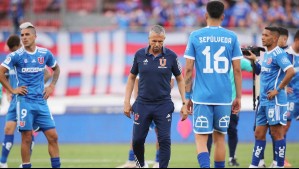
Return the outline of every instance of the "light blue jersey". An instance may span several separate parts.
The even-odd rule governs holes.
[[[277,96],[272,100],[267,100],[268,92],[273,90],[277,88],[285,77],[285,73],[289,68],[293,67],[290,61],[289,61],[287,53],[282,49],[278,47],[277,47],[270,51],[269,51],[265,53],[263,62],[259,64],[261,64],[260,84],[260,105],[263,106],[269,106],[274,105],[283,106],[287,106],[287,96],[285,90],[281,90]]]
[[[10,70],[15,70],[17,77],[17,87],[23,86],[27,86],[28,94],[25,96],[21,96],[27,99],[36,100],[43,100],[44,82],[44,73],[45,65],[52,68],[56,66],[56,61],[54,57],[50,51],[44,48],[36,47],[36,50],[32,53],[26,51],[23,47],[18,50],[10,54],[2,64],[5,67]]]
[[[289,87],[293,89],[293,93],[289,94],[288,95],[288,101],[291,102],[299,103],[299,53],[297,53],[293,50],[292,46],[291,48],[290,46],[286,52],[290,55],[291,62],[292,62],[295,69],[296,74],[295,75],[292,79],[288,86]]]
[[[188,45],[185,52],[185,58],[195,60],[196,73],[196,77],[193,84],[192,95],[192,100],[195,104],[214,105],[232,105],[232,86],[230,76],[230,70],[232,66],[232,60],[242,59],[243,57],[237,37],[233,32],[228,30],[221,27],[207,27],[200,29],[193,32],[190,34]]]

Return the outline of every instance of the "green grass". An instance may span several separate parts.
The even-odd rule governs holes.
[[[62,162],[62,168],[114,168],[122,164],[127,160],[129,145],[127,144],[96,144],[92,145],[62,144],[60,147],[60,151]],[[198,168],[198,164],[196,159],[195,144],[172,144],[172,154],[170,163],[169,168]],[[50,162],[48,153],[46,145],[36,145],[34,149],[31,162],[34,168],[50,168]],[[252,144],[239,144],[237,151],[238,160],[242,168],[248,168],[249,164],[250,165],[253,146]],[[298,152],[299,148],[299,144],[288,144],[287,151],[287,158],[291,164],[295,167],[299,168]],[[9,167],[18,167],[21,161],[20,152],[20,145],[15,145],[10,155],[8,163]],[[155,144],[146,144],[146,160],[154,160],[155,154]],[[272,160],[272,145],[268,143],[265,154],[266,160],[266,164],[269,165]]]

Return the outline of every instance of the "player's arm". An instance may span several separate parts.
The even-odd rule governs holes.
[[[46,101],[53,92],[59,77],[60,73],[60,67],[57,63],[53,68],[52,66],[53,74],[53,78],[49,86],[45,88],[44,95],[44,99],[46,99]]]
[[[129,118],[131,118],[130,113],[131,115],[132,108],[130,103],[131,97],[134,87],[134,86],[136,79],[137,76],[131,73],[130,72],[128,79],[126,87],[125,97],[124,104],[124,114]]]
[[[133,91],[134,91],[134,95],[135,101],[137,99],[138,95],[138,88],[139,78],[136,78]]]
[[[48,81],[52,76],[50,72],[46,67],[44,70],[44,83],[47,83]]]
[[[185,96],[185,82],[182,74],[178,75],[180,76],[176,76],[176,80],[177,80],[178,87],[182,101],[182,105],[181,112],[182,119],[181,120],[183,121],[187,119],[189,114],[189,112],[187,110],[187,102]]]
[[[8,80],[7,79],[5,73],[10,69],[8,69],[2,65],[0,65],[0,81],[4,88],[9,92],[13,94],[17,94],[26,95],[28,93],[27,88],[28,87],[22,86],[15,89],[12,88]]]
[[[191,100],[192,86],[193,81],[192,79],[194,78],[192,78],[194,66],[194,60],[190,59],[186,59],[185,77],[185,93],[186,91],[185,97],[187,100],[187,109],[190,111],[194,110],[192,109],[193,105]]]
[[[244,57],[252,61],[253,62],[252,66],[254,66],[255,74],[258,75],[261,73],[261,66],[258,60],[256,55],[254,54],[249,50],[250,55],[248,56],[246,56]]]
[[[274,91],[269,91],[268,94],[268,99],[271,100],[277,95],[279,94],[280,90],[283,90],[290,82],[294,76],[295,75],[295,71],[293,67],[289,67],[285,72],[286,74],[284,78],[280,84],[278,85],[277,89],[272,90]]]
[[[240,110],[241,108],[241,104],[242,88],[242,76],[240,60],[235,60],[231,63],[233,64],[233,69],[235,81],[236,91],[236,98],[233,103],[232,112],[233,114],[237,114]]]

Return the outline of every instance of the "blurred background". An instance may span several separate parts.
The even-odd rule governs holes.
[[[167,34],[165,45],[177,53],[180,61],[184,68],[185,61],[183,57],[189,33],[206,25],[205,20],[205,6],[209,0],[71,0],[0,0],[0,61],[2,62],[8,53],[8,49],[5,45],[8,36],[14,33],[18,33],[18,27],[22,22],[29,21],[37,27],[37,41],[39,46],[45,47],[52,51],[61,67],[61,75],[53,95],[48,102],[55,119],[61,142],[66,144],[73,143],[130,143],[132,128],[132,121],[124,116],[122,110],[126,82],[133,60],[135,52],[140,48],[147,46],[148,42],[148,33],[149,27],[155,24],[160,24],[166,28]],[[289,45],[293,40],[293,36],[299,25],[299,0],[261,0],[257,1],[249,0],[225,0],[225,18],[222,26],[236,32],[242,46],[256,45],[261,47],[261,30],[267,25],[282,25],[290,30]],[[252,92],[252,73],[243,71],[243,109],[240,115],[240,122],[239,126],[240,142],[251,144],[254,140],[253,127],[255,114],[253,110]],[[172,91],[172,95],[176,108],[173,121],[172,132],[172,138],[174,143],[193,143],[193,138],[191,116],[186,122],[180,122],[179,110],[181,105],[177,85]],[[4,94],[2,101],[0,116],[0,140],[3,140],[3,130],[8,104]],[[299,143],[298,130],[299,124],[294,121],[288,135],[288,142]],[[155,142],[155,136],[152,131],[147,138],[149,142]],[[37,139],[37,143],[47,143],[43,136]],[[20,137],[16,135],[16,143],[20,143]]]

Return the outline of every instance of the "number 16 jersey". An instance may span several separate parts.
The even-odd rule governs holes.
[[[228,30],[221,27],[207,27],[200,29],[193,32],[190,35],[187,47],[185,53],[185,58],[195,60],[196,76],[193,84],[192,95],[192,99],[193,103],[197,104],[212,105],[232,105],[232,86],[229,73],[232,66],[232,61],[235,60],[242,59],[243,57],[241,49],[236,34]]]

